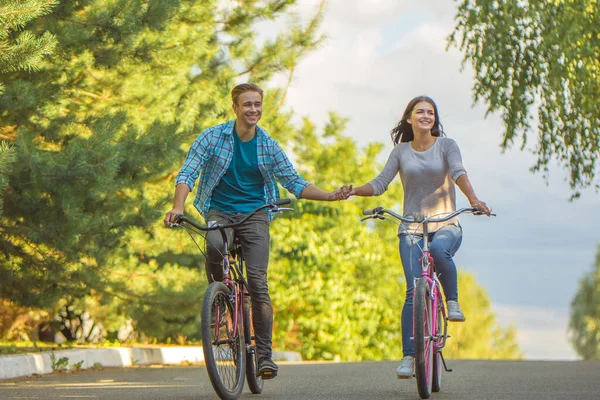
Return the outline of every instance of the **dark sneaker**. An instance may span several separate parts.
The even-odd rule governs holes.
[[[259,358],[258,363],[258,375],[260,375],[262,379],[266,380],[276,378],[278,370],[278,366],[275,364],[270,356],[264,356]]]

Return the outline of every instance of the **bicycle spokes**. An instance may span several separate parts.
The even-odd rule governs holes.
[[[235,316],[236,308],[230,297],[230,291],[222,282],[213,282],[209,287],[205,295],[202,316],[202,336],[206,367],[215,390],[222,399],[234,399],[239,397],[243,388],[243,377],[245,372],[244,343],[243,333],[239,329]]]

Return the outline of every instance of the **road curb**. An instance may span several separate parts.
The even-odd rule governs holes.
[[[0,356],[0,380],[4,380],[38,374],[48,374],[60,369],[85,369],[103,367],[129,367],[139,365],[145,365],[195,363],[204,362],[202,346],[169,346],[159,347],[130,347],[62,350],[51,352],[43,352],[4,356]],[[273,360],[278,361],[302,361],[299,353],[287,351],[283,352],[273,351]]]

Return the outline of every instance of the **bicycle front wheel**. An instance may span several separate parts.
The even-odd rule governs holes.
[[[433,338],[432,311],[431,300],[429,296],[430,289],[426,279],[418,279],[415,287],[414,310],[414,335],[415,357],[415,373],[419,396],[424,399],[430,398],[432,390],[433,352],[433,348],[434,342]]]
[[[254,394],[259,394],[263,391],[264,382],[258,372],[255,335],[252,317],[252,308],[250,299],[249,297],[247,303],[244,304],[244,331],[246,343],[246,377],[250,391]]]
[[[435,327],[436,327],[435,332],[437,339],[434,344],[433,363],[432,368],[433,372],[432,377],[432,392],[438,392],[441,390],[442,382],[443,363],[442,358],[442,347],[445,342],[445,336],[446,328],[445,330],[446,321],[445,310],[442,297],[439,292],[439,288],[438,287],[437,298],[437,307]]]
[[[202,311],[202,318],[201,325],[203,349],[206,367],[212,386],[220,398],[226,400],[234,400],[239,398],[243,389],[245,368],[244,351],[244,340],[243,333],[240,328],[240,322],[234,327],[235,315],[235,307],[230,297],[231,291],[221,282],[212,282],[205,293]]]

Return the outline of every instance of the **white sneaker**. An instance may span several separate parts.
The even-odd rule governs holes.
[[[414,356],[405,356],[402,360],[400,365],[396,371],[398,379],[412,379],[414,372]]]
[[[448,311],[448,321],[464,322],[466,319],[460,308],[460,307],[457,301],[455,301],[449,300],[451,301],[447,301]]]

